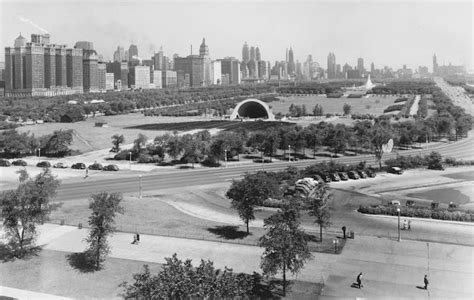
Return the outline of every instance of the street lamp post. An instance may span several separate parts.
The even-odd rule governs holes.
[[[400,209],[398,206],[397,210],[398,216],[398,242],[402,241],[401,240],[400,225]]]
[[[288,160],[289,164],[291,160],[291,147],[292,146],[288,145]]]
[[[38,154],[38,158],[40,161],[40,156],[41,148],[38,148],[37,150]]]
[[[131,164],[132,152],[129,152],[129,168],[131,171]]]
[[[139,175],[139,199],[143,198],[142,197],[142,175]]]

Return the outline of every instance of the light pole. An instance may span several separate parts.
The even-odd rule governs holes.
[[[139,199],[142,199],[142,175],[139,175]]]
[[[38,156],[38,160],[40,160],[40,154],[41,148],[37,148]]]
[[[225,168],[227,168],[227,150],[226,149],[224,150],[225,154]]]
[[[289,164],[291,160],[291,147],[292,146],[288,145],[288,160]]]
[[[398,242],[402,241],[401,240],[400,229],[400,209],[401,208],[397,207],[398,219]]]
[[[131,164],[132,152],[129,152],[129,168],[131,171]]]

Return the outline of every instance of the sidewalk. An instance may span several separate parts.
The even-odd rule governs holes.
[[[71,299],[73,298],[69,298],[57,296],[49,294],[35,292],[24,290],[19,289],[0,286],[0,297],[10,297],[14,299],[25,299],[46,300],[66,300]]]

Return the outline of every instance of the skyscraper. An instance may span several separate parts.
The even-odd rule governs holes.
[[[242,49],[242,60],[244,64],[247,64],[250,60],[250,56],[249,47],[247,43],[248,42],[245,42]]]
[[[74,90],[81,92],[83,91],[83,49],[66,49],[66,71],[67,69],[66,76],[67,86]]]
[[[359,71],[360,75],[363,75],[365,73],[364,62],[363,58],[358,58],[357,63],[357,68]]]
[[[117,46],[117,48],[115,52],[114,53],[113,57],[115,62],[120,62],[126,60],[125,57],[125,55],[124,48],[120,46]]]
[[[157,70],[163,70],[163,51],[161,46],[159,52],[154,54],[154,69]]]
[[[255,52],[256,50],[256,59],[257,61],[261,61],[261,55],[259,47],[256,47]]]
[[[240,84],[240,64],[238,60],[232,57],[226,57],[228,58],[221,59],[221,71],[223,75],[228,75],[229,80],[229,84]]]
[[[437,74],[438,72],[438,66],[436,54],[434,54],[433,57],[433,74]]]
[[[327,75],[328,79],[332,79],[336,78],[336,59],[335,54],[330,52],[328,55],[327,62]]]
[[[136,45],[132,44],[131,44],[128,51],[128,60],[131,65],[137,65],[139,64],[139,60],[137,59],[138,55],[138,48]]]
[[[288,52],[288,74],[290,75],[294,75],[296,67],[295,68],[294,54],[292,49],[290,46],[290,50]]]
[[[251,46],[250,49],[250,60],[253,61],[251,60],[255,61],[256,59],[256,51],[254,46]]]
[[[97,52],[93,48],[93,44],[90,42],[86,42],[82,41],[76,43],[75,48],[78,49],[82,49],[83,59],[83,84],[84,92],[99,92],[99,80],[98,61],[98,57]],[[104,76],[105,78],[105,71]]]
[[[371,64],[371,73],[374,74],[375,70],[375,66],[373,62]]]

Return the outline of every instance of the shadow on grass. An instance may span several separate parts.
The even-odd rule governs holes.
[[[23,251],[17,248],[7,244],[1,243],[0,244],[0,259],[2,262],[6,262],[13,261],[17,259],[27,260],[32,258],[38,256],[38,254],[41,250],[42,248],[38,246],[30,247],[25,248]]]
[[[248,236],[247,232],[239,230],[238,231],[238,226],[232,226],[228,225],[230,226],[216,226],[212,228],[208,228],[207,230],[212,233],[218,236],[218,237],[230,240],[231,239],[242,239]]]
[[[78,253],[73,253],[66,255],[66,257],[70,265],[74,268],[78,270],[83,273],[87,273],[96,271],[95,265],[93,261],[87,252],[80,252]]]

